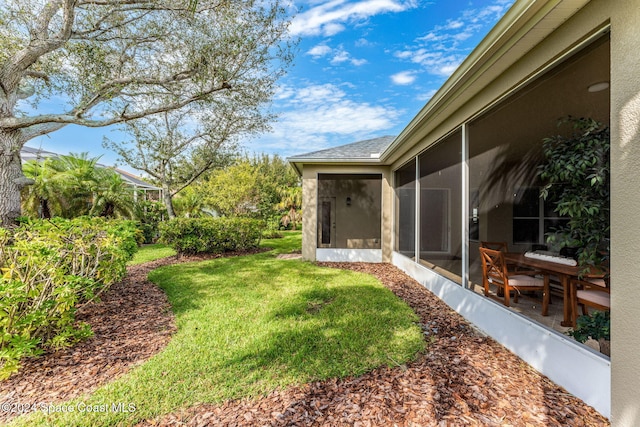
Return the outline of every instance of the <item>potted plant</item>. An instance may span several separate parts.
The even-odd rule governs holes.
[[[578,317],[576,323],[576,327],[567,331],[567,335],[572,336],[576,341],[584,343],[589,339],[592,339],[598,341],[600,346],[600,352],[610,357],[610,315],[608,311],[595,311],[591,316],[585,315]]]
[[[547,237],[547,241],[563,248],[576,248],[576,258],[580,266],[601,266],[607,262],[609,251],[610,221],[610,162],[609,158],[610,142],[609,128],[593,119],[568,117],[559,121],[558,126],[571,125],[573,132],[568,136],[558,135],[543,139],[543,152],[545,160],[538,168],[538,175],[544,184],[541,195],[544,199],[550,199],[556,202],[555,211],[568,218],[567,223],[558,227],[555,233]]]

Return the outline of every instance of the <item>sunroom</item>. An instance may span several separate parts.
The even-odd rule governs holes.
[[[636,292],[618,299],[619,287],[611,288],[613,325],[612,354],[618,368],[612,370],[610,359],[569,339],[554,324],[545,324],[547,317],[509,308],[474,291],[483,279],[478,256],[480,241],[506,241],[511,252],[522,252],[548,245],[546,249],[556,250],[547,238],[565,219],[553,209],[553,200],[539,198],[541,182],[536,169],[543,162],[542,139],[572,130],[557,123],[568,116],[589,118],[611,127],[611,281],[617,284],[634,283],[640,271],[633,255],[640,235],[635,212],[640,208],[637,197],[633,197],[640,157],[635,151],[640,130],[640,84],[634,71],[640,68],[634,17],[639,18],[637,8],[629,2],[593,1],[517,1],[507,14],[428,103],[394,140],[358,157],[317,158],[301,155],[289,159],[303,176],[303,203],[304,207],[303,256],[308,260],[325,259],[318,237],[321,230],[320,181],[325,174],[380,174],[380,247],[372,261],[391,262],[417,279],[461,314],[547,376],[609,417],[611,411],[618,420],[640,420],[640,410],[626,380],[630,374],[638,382],[638,365],[634,362],[638,349],[637,319],[639,314]],[[332,252],[333,260],[363,261],[361,248],[349,248],[345,242],[341,250]],[[562,297],[553,299],[556,308],[563,305]],[[348,203],[345,193],[336,203]],[[348,145],[337,151],[349,151]]]

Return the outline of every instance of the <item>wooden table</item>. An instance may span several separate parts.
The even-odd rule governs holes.
[[[573,296],[571,291],[570,280],[573,277],[578,277],[581,271],[581,267],[568,265],[539,259],[526,257],[521,253],[505,253],[505,261],[509,264],[513,264],[540,271],[546,274],[551,274],[558,277],[563,289],[563,320],[560,324],[565,327],[574,327],[572,313],[573,307],[572,300]]]

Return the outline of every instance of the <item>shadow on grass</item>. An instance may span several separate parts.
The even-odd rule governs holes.
[[[392,366],[413,359],[425,346],[417,323],[417,316],[405,305],[384,288],[362,285],[353,285],[326,289],[313,289],[295,294],[277,308],[266,314],[268,322],[278,325],[261,343],[227,362],[225,368],[239,363],[252,370],[261,371],[270,375],[283,375],[303,381],[315,380],[361,374],[382,365]]]
[[[272,252],[238,257],[224,258],[181,264],[176,264],[159,268],[149,273],[149,279],[160,286],[167,294],[170,300],[173,312],[178,315],[190,310],[197,310],[202,308],[204,302],[215,295],[221,298],[236,297],[240,291],[245,292],[259,291],[261,286],[274,287],[287,287],[287,279],[281,279],[283,275],[295,274],[295,281],[312,284],[326,281],[338,276],[339,272],[328,269],[321,269],[308,262],[297,260],[278,260]]]

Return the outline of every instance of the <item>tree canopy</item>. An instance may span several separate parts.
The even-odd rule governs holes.
[[[116,142],[105,139],[105,146],[112,148],[126,164],[134,168],[145,172],[150,176],[163,188],[163,202],[170,218],[175,217],[172,198],[207,171],[230,164],[235,157],[236,142],[239,137],[265,128],[265,119],[255,105],[244,106],[239,102],[233,106],[227,105],[208,111],[199,111],[192,109],[186,109],[158,114],[126,123],[125,129],[133,137],[133,141]]]
[[[276,81],[291,61],[291,45],[286,41],[288,21],[286,12],[278,0],[268,3],[249,0],[233,2],[213,0],[120,0],[104,1],[82,0],[11,0],[0,5],[0,171],[0,225],[9,225],[20,213],[20,189],[31,182],[22,175],[19,153],[22,146],[32,138],[50,133],[70,124],[97,127],[126,122],[162,112],[176,110],[192,104],[203,108],[208,105],[218,106],[240,100],[258,105],[271,98]]]
[[[246,157],[237,160],[235,164],[224,169],[214,171],[203,181],[197,185],[196,191],[204,196],[204,204],[214,210],[219,214],[227,216],[251,216],[266,219],[279,214],[281,210],[289,210],[290,206],[278,207],[288,189],[298,187],[300,182],[298,177],[290,166],[279,156],[262,155],[251,158]]]

